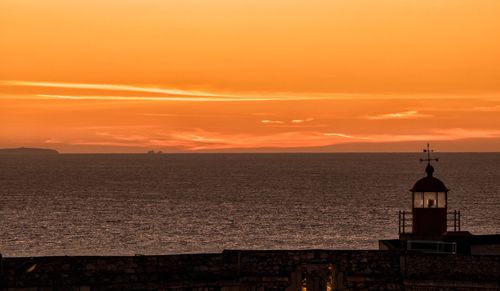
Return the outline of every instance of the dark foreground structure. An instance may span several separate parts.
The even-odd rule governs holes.
[[[202,254],[158,256],[100,257],[49,257],[27,258],[6,258],[2,259],[1,282],[2,290],[32,291],[39,290],[157,290],[180,291],[300,291],[365,290],[500,290],[500,256],[485,256],[438,254],[428,254],[415,252],[383,251],[376,250],[367,251],[315,250],[291,251],[239,251],[235,250],[214,254]]]

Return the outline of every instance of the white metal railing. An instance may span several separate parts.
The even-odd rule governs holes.
[[[419,251],[429,253],[453,254],[456,254],[457,250],[457,246],[456,242],[431,241],[415,240],[407,240],[407,250]]]

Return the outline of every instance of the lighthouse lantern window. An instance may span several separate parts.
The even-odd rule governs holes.
[[[444,192],[439,192],[437,193],[438,197],[437,201],[438,205],[438,208],[445,208],[447,207],[446,203],[447,199],[447,194]]]
[[[414,192],[413,195],[413,208],[446,208],[447,199],[446,198],[446,193],[444,192]]]
[[[413,193],[414,199],[413,207],[416,208],[423,208],[424,204],[423,192],[415,192]]]
[[[437,208],[437,193],[435,192],[424,192],[424,199],[423,204],[424,202],[424,208]]]

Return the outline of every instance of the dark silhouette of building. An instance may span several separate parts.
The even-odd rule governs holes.
[[[428,163],[425,169],[426,176],[418,180],[411,189],[412,197],[411,211],[399,211],[399,239],[387,240],[379,240],[379,246],[380,250],[407,250],[431,253],[468,254],[483,254],[500,255],[500,235],[495,234],[489,235],[474,235],[467,231],[461,231],[461,221],[460,210],[448,211],[448,194],[449,190],[442,181],[434,176],[434,168],[430,162],[439,160],[431,157],[432,151],[428,145],[424,151],[428,156],[424,159],[419,159]]]

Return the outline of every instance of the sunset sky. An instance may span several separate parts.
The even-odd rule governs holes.
[[[204,151],[416,151],[431,141],[439,151],[500,151],[500,0],[161,0],[0,0],[0,147],[17,147],[21,146],[53,148],[63,152],[144,152],[151,149],[169,152]]]

